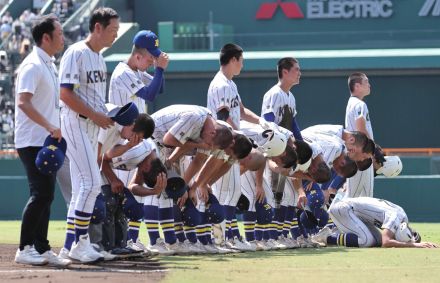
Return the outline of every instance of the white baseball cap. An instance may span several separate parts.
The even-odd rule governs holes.
[[[385,163],[384,161],[383,166],[376,171],[377,174],[382,174],[387,177],[394,177],[398,176],[401,172],[403,167],[402,163],[399,157],[397,156],[385,156]]]

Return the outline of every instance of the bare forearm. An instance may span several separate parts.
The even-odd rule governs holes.
[[[49,131],[50,131],[50,128],[56,127],[50,123],[44,116],[39,113],[33,105],[32,103],[28,102],[20,102],[19,101],[18,106],[32,121]]]
[[[199,172],[206,160],[208,156],[204,154],[198,152],[193,159],[186,170],[183,177],[186,183],[189,184],[189,183],[194,176],[195,176],[197,172]]]
[[[224,160],[218,160],[215,168],[214,173],[209,180],[209,185],[211,185],[213,184],[228,171],[231,167],[231,166],[229,163],[225,162],[222,161]]]
[[[113,147],[105,153],[105,155],[106,159],[110,159],[110,160],[115,157],[121,156],[123,154],[131,148],[131,145],[127,143],[128,144],[122,145],[117,145]]]
[[[259,123],[259,119],[260,117],[258,116],[253,112],[245,107],[243,107],[243,110],[241,114],[242,119],[249,122],[257,124]]]
[[[77,113],[83,115],[88,118],[92,119],[95,113],[94,109],[93,109],[87,105],[71,90],[65,88],[61,88],[61,90],[60,99],[71,109]]]

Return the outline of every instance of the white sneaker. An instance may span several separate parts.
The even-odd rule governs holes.
[[[239,253],[244,251],[238,249],[235,245],[233,241],[234,240],[229,239],[228,241],[225,241],[217,245],[218,249],[220,247],[228,250],[232,252],[230,253]]]
[[[255,248],[256,251],[264,251],[264,248],[255,240],[251,241],[249,241],[249,244],[254,248]]]
[[[48,263],[48,260],[37,252],[33,246],[29,245],[26,245],[23,250],[17,249],[17,251],[15,257],[15,261],[16,263],[33,265],[44,265]]]
[[[320,244],[311,240],[310,238],[304,238],[304,236],[302,235],[297,238],[297,242],[298,242],[301,248],[319,248],[320,246]]]
[[[270,239],[265,243],[268,243],[271,247],[272,249],[277,250],[282,250],[287,249],[287,246],[283,244],[278,242],[278,241],[274,239]]]
[[[328,227],[325,227],[318,232],[318,233],[311,237],[314,242],[325,244],[323,245],[327,245],[327,237],[331,235],[332,234],[332,230]]]
[[[293,237],[288,236],[286,239],[287,242],[290,243],[290,247],[293,249],[298,248],[300,248],[300,246],[297,241],[298,240],[291,238]]]
[[[225,242],[218,244],[213,244],[213,246],[217,249],[219,254],[223,254],[236,253],[240,253],[240,251],[238,250],[230,249],[226,247]]]
[[[64,267],[65,267],[71,264],[73,262],[69,259],[64,259],[64,258],[59,256],[51,250],[49,250],[44,253],[40,255],[46,259],[47,259],[49,265],[53,266]]]
[[[64,246],[60,251],[58,255],[58,257],[65,259],[69,259],[70,261],[69,254],[69,250],[67,250]]]
[[[261,241],[256,240],[255,242],[256,242],[257,247],[261,249],[263,251],[268,251],[272,249],[268,246],[266,244],[263,240]]]
[[[131,239],[127,241],[127,247],[135,251],[143,252],[145,249],[145,248],[144,244],[140,242],[139,238],[135,241],[137,242],[133,242]]]
[[[232,239],[233,246],[236,249],[243,251],[256,251],[256,247],[254,247],[244,240],[240,240],[239,238],[235,237],[234,237],[233,241]]]
[[[69,253],[69,257],[72,259],[77,260],[83,263],[89,263],[99,261],[104,259],[104,257],[92,247],[90,241],[89,236],[90,235],[86,234],[85,235],[81,235],[79,240],[77,243],[73,243],[72,247]]]
[[[296,241],[292,241],[292,239],[288,237],[287,238],[283,235],[279,237],[278,242],[284,245],[289,249],[297,248],[298,247],[298,243],[297,245]]]
[[[197,243],[192,243],[190,244],[194,247],[193,248],[197,250],[197,254],[207,254],[209,250],[205,249],[205,245],[204,245],[199,241],[195,242]]]
[[[203,247],[208,254],[219,254],[220,252],[214,244],[210,244],[208,243],[207,245],[203,245]]]
[[[169,249],[168,246],[162,238],[158,238],[160,239],[157,239],[156,244],[148,247],[148,251],[149,250],[160,255],[166,255],[164,256],[174,255],[175,253],[174,251]]]
[[[193,255],[197,253],[188,246],[188,245],[183,242],[176,241],[176,243],[172,244],[168,244],[168,247],[169,249],[174,251],[176,255]]]
[[[108,252],[101,248],[98,244],[94,243],[91,244],[91,245],[93,249],[97,252],[102,256],[104,261],[110,261],[116,259],[117,255],[112,254]]]

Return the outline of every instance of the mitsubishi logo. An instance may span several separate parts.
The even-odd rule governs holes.
[[[256,17],[257,20],[265,20],[272,19],[278,7],[281,7],[281,9],[283,13],[286,17],[291,19],[298,18],[304,18],[304,15],[298,4],[295,2],[281,2],[281,0],[277,0],[276,3],[267,3],[267,2],[262,4],[257,12]]]
[[[420,10],[418,15],[423,17],[430,16],[440,16],[440,0],[426,0],[424,4]]]

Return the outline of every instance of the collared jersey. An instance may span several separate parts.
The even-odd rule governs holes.
[[[15,110],[15,135],[14,139],[16,148],[21,148],[31,146],[42,146],[46,137],[50,134],[48,131],[30,119],[18,106],[18,99],[21,93],[32,93],[31,102],[34,108],[54,126],[60,127],[60,109],[58,73],[54,64],[54,58],[49,56],[43,49],[35,46],[32,51],[23,61],[17,71]]]
[[[236,84],[232,80],[228,80],[220,70],[213,79],[210,84],[207,95],[207,108],[211,111],[214,118],[217,119],[217,112],[225,107],[229,112],[229,116],[237,128],[239,130],[241,117],[240,110],[240,106],[241,100]]]
[[[369,135],[371,139],[374,139],[372,127],[369,113],[368,108],[365,102],[358,98],[353,96],[351,96],[348,101],[346,109],[345,122],[345,128],[350,131],[357,131],[356,124],[356,120],[362,116],[366,121],[366,128]]]
[[[153,78],[152,76],[145,72],[137,71],[132,70],[127,64],[126,62],[120,62],[116,67],[112,74],[110,81],[109,96],[109,102],[118,105],[124,105],[130,102],[135,103],[139,110],[139,113],[147,113],[146,105],[145,100],[137,96],[136,97],[136,93],[145,86],[150,84]]]
[[[70,46],[65,52],[61,60],[60,67],[60,74],[59,76],[60,84],[74,84],[74,93],[87,105],[96,111],[106,113],[105,101],[106,97],[106,91],[107,71],[104,59],[101,53],[94,52],[93,50],[88,47],[84,40]],[[62,106],[68,108],[67,105],[62,104]]]

